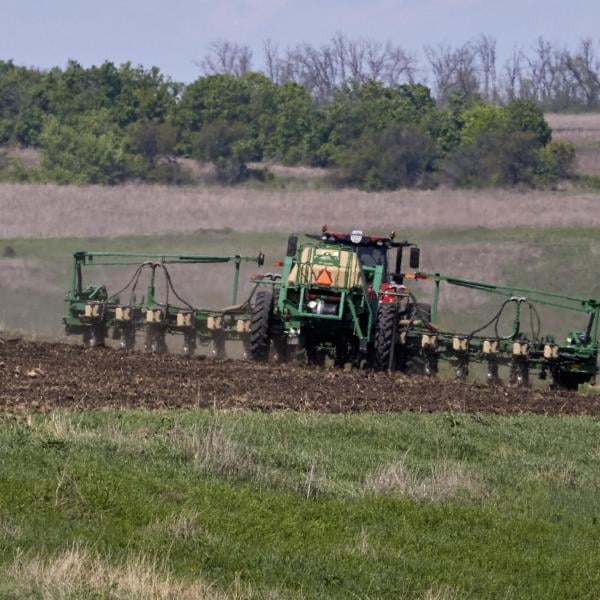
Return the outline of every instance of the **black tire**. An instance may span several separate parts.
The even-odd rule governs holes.
[[[393,353],[395,341],[394,336],[398,314],[397,306],[394,304],[380,304],[378,310],[374,338],[374,365],[376,370],[380,371],[387,370],[395,365],[390,364],[393,359]]]
[[[250,359],[256,362],[268,362],[269,354],[271,340],[270,331],[270,323],[273,300],[273,295],[272,291],[267,289],[256,292],[255,301],[252,312],[250,335]]]

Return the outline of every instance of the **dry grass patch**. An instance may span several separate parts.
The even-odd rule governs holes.
[[[154,521],[147,527],[148,533],[157,533],[165,535],[174,540],[194,540],[202,538],[208,538],[211,536],[201,525],[199,512],[191,510],[185,510],[179,513],[174,514],[164,519]]]
[[[354,190],[265,190],[242,187],[174,187],[134,184],[113,187],[4,184],[0,186],[0,238],[108,237],[168,233],[195,233],[200,229],[228,229],[243,232],[315,231],[323,222],[341,228],[361,227],[371,232],[401,226],[405,229],[461,229],[477,227],[502,228],[534,224],[539,227],[600,227],[600,197],[595,194],[573,193],[569,194],[536,190],[523,191],[498,189],[480,190],[405,190],[371,193]]]
[[[559,140],[567,140],[577,145],[586,144],[591,142],[600,141],[600,113],[561,114],[549,113],[544,116],[552,129],[553,133],[553,138]]]
[[[112,565],[84,548],[74,547],[48,558],[19,556],[7,568],[5,575],[15,581],[15,590],[19,597],[29,595],[50,599],[97,596],[105,598],[152,599],[173,599],[192,600],[224,598],[203,581],[188,583],[175,580],[165,570],[149,559],[142,557],[130,557],[121,564]]]
[[[21,537],[22,533],[22,528],[15,521],[11,516],[5,515],[0,513],[0,540],[15,539]]]
[[[427,591],[423,597],[423,600],[457,600],[462,596],[456,589],[446,586],[438,588],[431,588]]]
[[[183,451],[184,455],[198,467],[213,473],[226,476],[237,475],[247,470],[250,465],[249,451],[245,449],[236,441],[220,426],[212,426],[206,430],[196,430],[184,433],[180,436],[178,432],[174,432],[174,440]]]
[[[581,483],[576,465],[570,461],[560,462],[552,464],[546,464],[540,465],[538,472],[533,476],[533,480],[550,483],[560,487],[575,488],[580,487]]]
[[[112,422],[98,429],[89,429],[82,425],[81,419],[74,415],[66,414],[59,411],[50,413],[48,417],[36,423],[31,414],[27,416],[27,424],[36,435],[68,442],[82,441],[87,442],[99,442],[113,445],[118,448],[129,448],[146,446],[151,440],[146,429],[127,431],[117,422]]]
[[[444,461],[432,465],[428,476],[422,477],[418,475],[404,463],[400,461],[386,466],[367,477],[366,484],[366,492],[376,495],[399,495],[421,500],[441,501],[455,498],[461,495],[471,495],[477,493],[480,489],[480,484],[478,478],[468,473],[459,465],[453,465]]]

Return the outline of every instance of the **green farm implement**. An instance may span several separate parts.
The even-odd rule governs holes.
[[[320,235],[309,235],[302,244],[296,235],[289,236],[286,258],[278,264],[282,272],[253,276],[251,290],[243,302],[238,302],[241,266],[245,263],[265,264],[262,253],[256,257],[88,252],[74,253],[72,285],[67,296],[66,333],[81,335],[86,346],[103,345],[108,336],[120,341],[122,349],[131,350],[142,335],[146,352],[166,352],[168,333],[182,336],[184,354],[192,355],[198,344],[210,346],[212,355],[223,358],[227,341],[241,341],[246,357],[256,362],[301,360],[320,367],[331,361],[334,366],[410,372],[428,376],[436,374],[442,363],[450,364],[457,378],[466,378],[473,366],[484,369],[490,384],[497,384],[505,371],[512,386],[528,386],[534,374],[558,389],[576,389],[580,384],[594,382],[597,372],[600,301],[564,294],[486,283],[419,270],[420,248],[408,241],[397,241],[393,233],[388,236],[368,236],[357,230],[350,233],[330,232],[325,225]],[[179,290],[169,269],[175,264],[177,269],[228,263],[232,265],[231,304],[224,308],[202,308]],[[500,300],[489,321],[467,331],[453,331],[440,326],[440,290],[445,285],[486,293]],[[569,333],[563,343],[542,330],[541,307],[551,307],[582,315],[582,328]],[[129,269],[122,288],[113,293],[104,285],[84,283],[89,270],[96,267]],[[424,302],[423,282],[432,298]],[[408,270],[402,267],[408,251]]]
[[[213,355],[224,357],[226,340],[240,340],[245,346],[249,345],[252,294],[243,303],[237,303],[242,263],[254,263],[261,267],[265,260],[261,252],[257,257],[225,256],[91,252],[75,252],[73,259],[73,270],[71,287],[67,295],[67,313],[63,320],[67,334],[81,334],[86,346],[103,346],[108,335],[120,340],[122,349],[133,350],[138,332],[144,333],[144,346],[147,351],[162,352],[167,351],[166,334],[182,335],[183,340],[183,352],[188,355],[193,353],[198,343],[210,345]],[[233,271],[230,306],[219,309],[198,308],[178,292],[169,269],[173,265],[212,265],[233,263]],[[133,272],[123,287],[115,293],[109,293],[105,285],[84,284],[84,276],[91,268],[128,268]],[[160,277],[164,297],[159,299],[157,293],[157,284]],[[196,278],[201,278],[203,274],[196,271]]]
[[[456,377],[465,378],[471,365],[482,364],[491,384],[499,383],[500,367],[508,370],[510,384],[529,386],[531,373],[535,371],[540,379],[548,379],[552,388],[576,389],[579,384],[593,381],[597,373],[599,301],[562,294],[485,283],[433,273],[419,273],[420,249],[409,241],[396,241],[393,233],[389,237],[367,236],[360,231],[336,234],[323,227],[322,235],[308,235],[309,241],[298,246],[298,236],[291,236],[280,277],[270,277],[256,293],[251,322],[250,357],[257,361],[266,361],[272,356],[283,361],[291,355],[304,354],[309,364],[322,365],[329,356],[339,368],[348,364],[380,370],[403,370],[434,376],[441,361],[452,364]],[[497,313],[486,323],[472,331],[458,333],[444,330],[437,322],[441,284],[466,288],[499,296],[501,300]],[[538,306],[549,306],[583,314],[586,321],[582,331],[572,331],[561,345],[551,336],[542,334]],[[433,284],[433,297],[430,303],[416,301],[416,285],[426,281]],[[505,336],[499,332],[499,322],[512,310],[512,330]],[[403,253],[408,248],[410,252],[408,272],[403,271]]]

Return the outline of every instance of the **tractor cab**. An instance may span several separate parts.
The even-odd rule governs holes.
[[[372,283],[375,267],[382,267],[383,274],[382,281],[386,283],[391,282],[402,283],[402,261],[404,248],[410,247],[410,267],[417,270],[419,266],[419,248],[407,241],[395,241],[395,232],[391,232],[389,236],[372,236],[366,235],[360,230],[355,230],[350,233],[331,232],[324,224],[321,235],[307,234],[308,238],[319,240],[324,245],[336,245],[341,246],[356,253],[368,283]],[[393,249],[396,250],[394,269],[390,270],[390,261]]]

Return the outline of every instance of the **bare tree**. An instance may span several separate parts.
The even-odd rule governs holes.
[[[443,44],[433,47],[429,46],[425,47],[425,53],[432,71],[438,103],[445,104],[452,93],[456,92],[467,97],[479,93],[479,82],[475,48],[470,42],[456,48]]]
[[[504,75],[502,82],[501,101],[511,102],[519,96],[522,85],[523,74],[522,70],[523,56],[522,50],[515,47],[511,56],[504,64]]]
[[[533,54],[526,58],[529,68],[529,72],[532,89],[535,99],[544,104],[548,104],[551,100],[556,89],[557,80],[561,70],[561,65],[562,57],[552,43],[540,37],[536,40],[533,50]]]
[[[600,61],[597,59],[593,45],[593,41],[589,38],[581,39],[578,51],[572,57],[566,50],[563,55],[565,68],[568,73],[573,79],[577,88],[576,92],[586,107],[591,108],[597,106],[600,93],[600,83],[598,72],[600,69]]]
[[[555,44],[539,37],[528,52],[515,48],[499,74],[497,70],[497,44],[495,39],[485,35],[457,47],[444,44],[425,47],[424,52],[438,103],[443,106],[453,92],[466,96],[478,95],[493,103],[509,102],[516,98],[529,98],[548,108],[558,109],[572,106],[597,107],[600,103],[600,60],[591,39],[582,39],[574,53],[560,48]],[[274,83],[294,82],[307,88],[312,97],[319,101],[328,101],[338,88],[345,86],[359,87],[368,81],[376,81],[391,88],[405,82],[414,83],[418,65],[416,57],[399,46],[390,42],[382,43],[372,39],[351,39],[338,31],[329,42],[318,46],[308,43],[282,48],[270,39],[263,43],[263,71]],[[205,74],[222,73],[240,76],[252,68],[252,51],[248,46],[219,40],[211,44],[208,55],[199,63]]]
[[[245,45],[241,45],[225,40],[217,40],[210,45],[209,52],[199,64],[205,74],[226,74],[233,75],[238,77],[251,70],[253,53],[249,46]]]
[[[481,91],[483,97],[487,100],[492,102],[497,101],[498,92],[496,86],[496,72],[497,44],[495,39],[485,35],[481,35],[473,44],[475,52],[478,57],[483,87]]]

